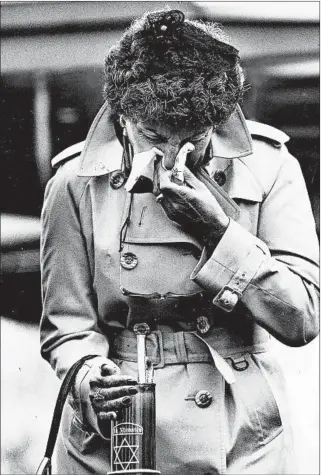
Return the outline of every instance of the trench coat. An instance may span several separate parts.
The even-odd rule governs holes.
[[[121,174],[122,148],[115,135],[108,106],[104,105],[96,117],[85,141],[62,152],[52,162],[59,169],[47,185],[42,215],[41,260],[43,304],[41,324],[41,353],[61,378],[75,361],[87,354],[113,358],[124,374],[136,376],[135,341],[131,324],[144,315],[154,323],[146,342],[147,352],[155,366],[157,467],[163,475],[256,474],[295,474],[295,466],[284,378],[270,348],[271,335],[289,346],[304,346],[318,334],[318,243],[311,207],[299,164],[288,152],[285,143],[289,137],[277,129],[245,119],[238,107],[227,123],[212,135],[212,159],[206,167],[210,177],[216,177],[227,203],[235,206],[228,228],[212,254],[168,218],[151,193],[130,195],[124,188]],[[56,449],[55,474],[104,475],[110,470],[110,440],[101,432],[88,399],[88,372],[92,363],[88,361],[79,372],[74,391],[65,407]],[[196,402],[196,395],[203,390],[210,394],[210,404],[201,408]],[[133,294],[155,295],[141,306]],[[195,298],[199,302],[206,295],[206,305],[194,304]],[[131,267],[121,265],[130,256]]]

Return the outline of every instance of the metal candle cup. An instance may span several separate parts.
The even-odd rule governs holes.
[[[138,393],[132,397],[132,405],[129,407],[120,411],[116,421],[112,421],[111,430],[111,471],[106,475],[137,474],[161,474],[156,469],[156,452],[155,415],[155,384],[150,384],[146,383],[137,385]]]
[[[132,405],[119,411],[117,416],[117,420],[111,422],[111,471],[106,475],[135,474],[161,474],[156,469],[156,437],[155,428],[156,422],[155,399],[155,385],[152,381],[153,375],[153,367],[150,359],[146,357],[145,339],[150,331],[149,327],[145,322],[135,324],[133,330],[137,338],[137,361],[138,385],[136,385],[138,393],[132,397]]]

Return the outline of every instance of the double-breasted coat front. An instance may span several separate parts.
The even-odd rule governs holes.
[[[273,128],[245,120],[239,108],[211,138],[212,158],[205,169],[220,182],[223,198],[238,207],[223,237],[211,254],[167,217],[152,193],[130,194],[124,189],[121,168],[123,150],[115,135],[106,104],[96,117],[85,142],[62,153],[53,162],[60,168],[47,185],[42,216],[41,265],[42,270],[43,310],[41,325],[41,351],[61,379],[75,361],[87,354],[113,358],[125,374],[136,375],[136,350],[132,324],[143,317],[151,322],[152,333],[147,337],[147,351],[155,366],[157,425],[156,434],[158,470],[165,475],[253,474],[294,474],[291,434],[283,377],[270,349],[271,335],[289,346],[305,345],[318,334],[318,243],[310,204],[299,164],[286,150],[286,135]],[[88,399],[89,360],[79,372],[75,389],[77,397],[71,397],[66,405],[56,452],[56,474],[105,475],[110,469],[110,441],[103,437]],[[210,394],[210,403],[204,407],[198,406],[196,397],[201,390]],[[136,294],[153,296],[142,300],[133,298]]]

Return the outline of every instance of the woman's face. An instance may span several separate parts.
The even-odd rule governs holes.
[[[129,140],[133,148],[135,154],[150,150],[154,146],[164,153],[164,162],[166,169],[172,169],[177,155],[180,149],[185,143],[190,142],[195,146],[195,150],[188,155],[187,164],[192,169],[194,164],[204,157],[208,145],[213,131],[213,127],[203,127],[191,129],[182,129],[176,131],[167,126],[154,124],[140,123],[135,124],[129,120],[125,119],[125,126],[127,130]]]

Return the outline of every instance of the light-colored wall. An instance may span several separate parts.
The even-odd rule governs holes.
[[[105,32],[90,32],[63,34],[27,36],[22,36],[3,38],[1,44],[1,64],[2,74],[16,72],[24,72],[32,70],[62,70],[80,67],[102,66],[106,54],[109,48],[120,38],[123,30]],[[226,27],[226,31],[233,39],[232,43],[239,49],[244,59],[273,54],[284,54],[299,53],[303,54],[313,51],[318,51],[319,45],[319,30],[317,25],[302,26],[298,25],[288,26],[240,26]]]
[[[247,2],[222,2],[211,2],[211,9],[206,8],[207,2],[135,2],[109,1],[65,2],[3,2],[1,9],[1,25],[3,33],[1,44],[1,66],[2,74],[20,72],[46,70],[62,70],[81,67],[101,66],[105,55],[110,47],[122,34],[121,25],[148,11],[159,9],[167,5],[171,8],[181,8],[189,19],[207,14],[210,19],[221,21],[232,19],[234,23],[230,27],[226,21],[226,32],[231,36],[232,42],[240,51],[244,59],[265,55],[276,54],[306,53],[319,50],[319,26],[317,22],[303,23],[297,22],[285,24],[276,22],[274,27],[271,23],[244,21],[244,8]],[[74,27],[83,24],[83,32],[63,33],[61,28]],[[97,23],[110,25],[108,30],[97,30]],[[305,2],[287,2],[290,9],[292,4],[301,4]],[[42,29],[50,27],[46,34]],[[236,23],[238,19],[243,21],[239,24]],[[10,32],[10,36],[5,36]]]
[[[116,22],[130,20],[140,15],[145,11],[152,11],[162,8],[166,2],[144,1],[63,1],[50,2],[34,0],[33,2],[27,1],[17,2],[13,1],[7,2],[2,2],[1,13],[1,24],[2,28],[27,28],[60,26],[65,24],[69,25],[78,24],[92,24],[106,22]],[[193,8],[193,2],[174,2],[168,1],[167,4],[174,9],[180,8],[185,12],[190,12]]]

